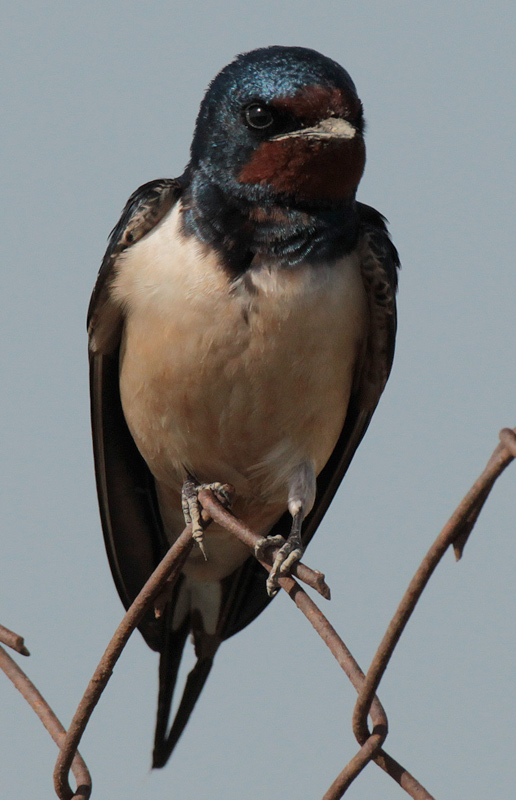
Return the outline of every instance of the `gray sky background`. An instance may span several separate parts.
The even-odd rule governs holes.
[[[358,197],[385,213],[402,259],[397,350],[392,376],[373,422],[338,495],[305,559],[326,573],[334,598],[324,609],[363,667],[367,666],[408,581],[434,537],[485,464],[502,426],[515,426],[515,62],[516,7],[513,0],[469,3],[392,1],[243,2],[5,2],[2,17],[3,96],[1,381],[2,519],[1,622],[24,635],[33,656],[19,660],[66,726],[122,612],[105,557],[94,485],[89,426],[85,314],[107,236],[130,192],[144,181],[183,172],[196,113],[208,80],[237,53],[272,43],[310,46],[343,63],[354,79],[366,110],[368,162]],[[94,797],[133,800],[278,797],[317,800],[357,748],[349,727],[355,693],[322,643],[286,596],[280,598],[254,623],[222,648],[195,714],[167,769],[149,771],[156,701],[157,658],[135,633],[87,730],[81,749],[94,777]],[[497,484],[459,566],[449,553],[431,582],[397,650],[379,692],[391,722],[387,748],[438,798],[511,798],[514,788],[514,615],[516,611],[514,540],[516,467],[512,465]],[[1,677],[0,796],[12,800],[54,797],[51,776],[57,748],[7,679]],[[372,764],[346,795],[351,800],[398,800],[405,793]]]

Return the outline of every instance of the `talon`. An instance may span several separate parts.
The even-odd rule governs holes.
[[[208,561],[208,558],[204,544],[204,531],[201,527],[200,529],[196,529],[192,531],[192,535],[200,550],[203,556],[205,561]]]
[[[280,588],[279,584],[276,576],[272,577],[271,573],[266,582],[266,587],[269,597],[273,598],[278,592]]]

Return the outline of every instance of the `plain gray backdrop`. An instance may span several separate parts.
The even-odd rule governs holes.
[[[516,8],[514,2],[286,1],[188,3],[184,2],[5,2],[1,36],[3,122],[1,350],[2,511],[1,622],[25,635],[31,659],[18,658],[66,726],[122,612],[105,556],[95,493],[90,442],[85,314],[107,236],[129,194],[145,180],[180,175],[186,162],[196,111],[209,80],[239,52],[270,44],[307,45],[343,63],[355,80],[368,119],[368,161],[358,197],[386,214],[402,260],[397,349],[392,377],[367,435],[305,561],[326,573],[334,598],[322,607],[365,668],[419,560],[489,457],[501,427],[515,425],[515,58]],[[357,747],[349,728],[355,693],[315,633],[286,596],[280,596],[255,623],[222,647],[199,705],[168,767],[149,771],[157,688],[157,656],[134,634],[87,729],[81,749],[94,777],[94,797],[130,800],[276,797],[318,800]],[[458,566],[449,553],[433,578],[395,654],[379,692],[391,722],[387,748],[438,798],[509,798],[514,784],[514,615],[516,610],[514,541],[516,466],[511,466],[499,481]],[[1,677],[0,796],[9,800],[51,799],[55,745],[7,679]],[[353,800],[396,800],[406,795],[383,772],[371,764],[346,795]]]

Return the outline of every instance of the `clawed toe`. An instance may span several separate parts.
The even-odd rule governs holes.
[[[292,568],[297,562],[301,560],[303,553],[303,548],[296,548],[289,553],[281,564],[279,570],[282,576],[283,575],[289,574]]]
[[[304,550],[297,539],[290,539],[285,542],[276,555],[273,565],[266,583],[267,591],[270,597],[274,597],[279,590],[279,578],[284,577],[289,574],[292,568],[302,557]]]
[[[205,490],[211,490],[226,509],[231,506],[233,489],[229,484],[224,484],[219,482],[198,484],[190,475],[184,483],[182,489],[182,506],[185,522],[192,525],[192,536],[198,545],[206,561],[207,556],[203,541],[204,537],[204,526],[202,518],[202,510],[198,496],[200,491]]]
[[[284,546],[286,542],[285,538],[280,535],[261,537],[256,543],[254,547],[254,555],[259,560],[263,560],[266,550],[271,547],[277,547]]]

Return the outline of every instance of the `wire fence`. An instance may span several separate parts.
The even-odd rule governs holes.
[[[391,621],[366,674],[362,670],[338,634],[298,581],[306,584],[328,599],[330,594],[323,575],[298,562],[292,570],[292,577],[279,578],[280,585],[310,622],[329,649],[358,693],[352,719],[353,732],[360,748],[335,779],[321,800],[338,800],[367,765],[373,761],[395,780],[406,793],[415,800],[434,800],[433,796],[400,764],[382,748],[388,733],[387,717],[376,693],[394,650],[417,603],[436,567],[448,548],[452,545],[457,559],[461,557],[464,547],[495,481],[516,456],[516,429],[504,428],[500,433],[500,441],[482,473],[461,502],[428,551],[411,581]],[[30,680],[4,648],[0,646],[0,667],[31,706],[60,749],[54,771],[55,792],[60,800],[87,799],[91,796],[92,782],[88,769],[77,749],[90,717],[130,636],[147,610],[153,606],[158,610],[164,592],[168,592],[179,575],[193,545],[191,527],[187,526],[153,573],[121,621],[90,681],[67,732],[50,707]],[[199,493],[204,521],[212,520],[223,526],[248,546],[252,553],[260,537],[223,507],[211,491],[205,490]],[[24,656],[29,656],[22,637],[0,625],[0,642]],[[270,549],[258,560],[269,572],[277,550]],[[77,786],[74,792],[69,783],[70,770],[74,775]]]

